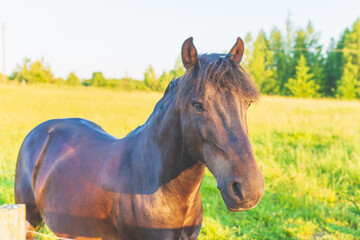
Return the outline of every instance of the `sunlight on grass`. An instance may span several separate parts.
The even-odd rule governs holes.
[[[249,136],[253,146],[257,161],[265,177],[265,194],[257,207],[246,212],[234,213],[228,212],[216,187],[216,181],[208,170],[206,172],[201,190],[204,208],[204,221],[199,239],[359,239],[360,229],[360,102],[355,101],[296,99],[281,97],[263,97],[259,102],[250,106],[248,119],[249,129]],[[111,90],[81,87],[77,88],[46,86],[32,86],[26,87],[0,86],[0,204],[14,203],[13,186],[17,154],[24,138],[31,129],[42,122],[52,118],[79,117],[88,119],[97,123],[110,133],[118,137],[122,137],[146,120],[158,100],[163,94],[155,93],[111,91]]]

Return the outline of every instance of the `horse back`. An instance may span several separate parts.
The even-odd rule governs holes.
[[[106,191],[112,186],[108,181],[107,172],[109,168],[109,162],[114,151],[113,145],[118,139],[108,134],[99,126],[92,122],[82,119],[55,119],[42,123],[31,131],[25,139],[19,153],[16,171],[15,188],[15,194],[16,202],[37,207],[46,223],[54,233],[66,233],[70,236],[80,235],[85,236],[93,236],[92,232],[97,234],[103,232],[102,236],[111,235],[117,231],[113,227],[112,211],[113,205],[111,191]]]

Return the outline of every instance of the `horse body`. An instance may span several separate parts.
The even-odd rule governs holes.
[[[199,60],[191,38],[184,43],[182,51],[183,63],[187,70],[184,76],[171,82],[146,123],[136,129],[122,139],[111,136],[96,124],[84,119],[57,119],[44,122],[31,131],[25,139],[19,153],[16,170],[15,189],[15,199],[17,203],[25,203],[27,220],[33,229],[43,220],[55,234],[62,237],[98,239],[195,239],[200,231],[203,211],[200,189],[206,165],[217,179],[219,189],[226,205],[230,211],[241,211],[254,207],[263,195],[263,177],[255,161],[247,135],[246,112],[250,100],[245,93],[241,96],[233,89],[223,93],[212,84],[198,85],[192,83],[203,76],[216,76],[217,72],[209,72],[214,66],[220,68],[224,66],[228,68],[239,63],[242,55],[241,46],[242,42],[237,42],[228,58],[217,56],[205,56]],[[239,91],[248,92],[253,89],[243,81],[240,87],[235,84]],[[233,70],[223,69],[225,75],[232,71],[238,71],[236,66]],[[223,60],[227,65],[218,65]]]
[[[201,225],[202,202],[199,192],[205,166],[201,164],[195,164],[172,179],[165,175],[160,179],[160,172],[166,170],[166,166],[151,164],[147,161],[152,155],[158,155],[154,140],[149,146],[145,143],[144,138],[139,137],[139,130],[123,139],[118,139],[108,134],[95,124],[83,119],[58,119],[48,121],[40,125],[31,132],[25,140],[20,152],[17,169],[16,182],[17,202],[34,203],[33,205],[27,204],[28,215],[35,216],[35,220],[29,219],[32,226],[36,226],[42,217],[49,228],[62,237],[97,237],[105,239],[162,239],[191,238],[194,232],[198,233]],[[34,191],[32,196],[21,194]],[[183,167],[178,167],[179,174]],[[144,147],[151,151],[144,151]],[[23,174],[25,171],[32,174]],[[179,189],[188,189],[180,192]],[[138,151],[141,146],[143,151]]]

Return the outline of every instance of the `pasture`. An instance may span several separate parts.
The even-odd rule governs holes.
[[[282,97],[263,97],[249,108],[248,122],[250,139],[259,165],[265,177],[265,194],[257,207],[246,212],[230,213],[226,208],[216,187],[216,182],[210,172],[206,172],[201,191],[204,208],[204,222],[199,239],[360,239],[360,102],[328,99],[298,99]],[[79,117],[88,119],[95,122],[112,135],[122,137],[146,120],[157,101],[161,98],[162,94],[149,92],[126,92],[103,89],[79,87],[75,88],[37,85],[23,88],[18,86],[0,86],[0,205],[7,203],[14,203],[13,187],[17,154],[24,138],[31,129],[42,122],[52,118]]]

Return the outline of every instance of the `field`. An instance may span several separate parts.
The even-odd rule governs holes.
[[[310,100],[279,97],[264,97],[250,107],[248,120],[250,137],[259,166],[265,176],[265,194],[257,207],[246,212],[234,213],[228,212],[216,187],[216,182],[210,173],[206,172],[201,191],[204,205],[204,222],[199,239],[360,239],[360,102],[323,99],[317,100]],[[97,123],[110,133],[118,137],[122,137],[146,120],[157,101],[163,95],[158,93],[130,92],[123,92],[83,87],[75,88],[40,86],[23,87],[13,86],[0,86],[0,205],[14,202],[13,186],[17,153],[24,138],[31,129],[40,123],[51,118],[80,117],[89,119]]]

